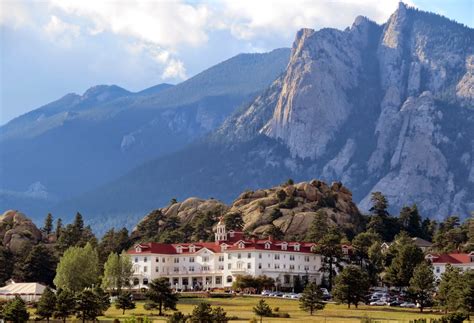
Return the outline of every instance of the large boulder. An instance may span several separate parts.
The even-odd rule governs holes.
[[[0,241],[6,248],[14,254],[18,254],[27,248],[30,248],[42,240],[42,233],[31,220],[22,213],[13,210],[9,210],[2,215],[0,215]]]

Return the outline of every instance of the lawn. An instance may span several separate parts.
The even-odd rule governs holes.
[[[416,309],[406,309],[390,307],[359,306],[358,310],[354,308],[348,309],[346,305],[327,304],[326,308],[322,311],[318,311],[315,315],[311,316],[307,313],[299,309],[299,302],[295,300],[275,298],[264,298],[272,308],[279,307],[279,312],[286,312],[290,314],[290,318],[264,318],[263,322],[290,322],[294,321],[327,322],[360,322],[360,318],[367,317],[375,319],[380,322],[406,322],[418,318],[431,318],[440,317],[440,315],[427,313],[421,313]],[[204,301],[208,302],[214,306],[222,306],[229,316],[234,316],[240,319],[230,322],[247,322],[255,316],[252,309],[260,299],[259,297],[235,297],[233,298],[185,298],[181,299],[178,305],[178,310],[186,314],[191,313],[195,305]],[[123,316],[121,311],[112,307],[107,311],[102,319],[120,319],[127,318],[133,315],[141,316],[145,315],[153,319],[158,322],[166,319],[155,315],[143,309],[143,302],[138,302],[136,309],[128,311]],[[156,315],[156,310],[152,313]]]

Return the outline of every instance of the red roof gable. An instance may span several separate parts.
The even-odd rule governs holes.
[[[429,258],[434,263],[445,263],[454,264],[471,263],[473,262],[471,258],[471,254],[463,253],[451,253],[447,254],[430,254],[426,257]]]

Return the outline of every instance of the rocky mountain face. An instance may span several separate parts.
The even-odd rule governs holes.
[[[244,222],[243,230],[257,236],[262,236],[273,226],[279,228],[287,240],[296,238],[303,239],[315,216],[317,211],[322,211],[327,215],[328,223],[335,225],[347,232],[355,232],[361,229],[362,218],[356,205],[352,200],[352,193],[340,183],[335,182],[330,186],[320,180],[313,180],[309,182],[302,182],[295,184],[284,184],[270,188],[243,192],[229,205],[215,199],[201,199],[192,197],[165,207],[160,210],[165,219],[175,216],[179,218],[181,225],[192,224],[196,216],[208,213],[216,215],[215,220],[230,213],[237,213],[241,215]],[[135,227],[132,237],[139,238],[140,234]],[[148,221],[146,217],[141,221]]]
[[[88,191],[117,177],[148,160],[176,151],[221,125],[224,119],[241,106],[251,101],[284,71],[289,59],[290,49],[278,49],[269,53],[259,54],[242,54],[221,63],[177,85],[161,84],[139,92],[133,93],[117,86],[95,86],[86,91],[83,95],[69,94],[58,100],[17,118],[0,128],[0,209],[22,209],[34,219],[41,219],[58,202]],[[41,187],[44,193],[41,197],[27,193],[29,187],[35,183]]]
[[[440,16],[408,8],[402,3],[385,25],[379,26],[363,17],[358,17],[352,26],[343,31],[328,29],[317,31],[305,29],[298,32],[286,73],[273,86],[273,90],[256,100],[250,108],[233,117],[218,133],[233,140],[246,140],[258,133],[276,139],[289,149],[293,163],[311,174],[315,173],[328,180],[340,180],[353,189],[356,197],[363,209],[367,209],[371,191],[382,191],[396,209],[406,204],[417,203],[420,209],[428,216],[466,215],[474,209],[473,155],[474,135],[474,89],[473,85],[474,31]],[[231,124],[237,124],[237,129],[232,129]]]

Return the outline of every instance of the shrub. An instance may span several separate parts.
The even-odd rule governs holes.
[[[276,307],[272,310],[275,312],[279,312],[279,307]]]

